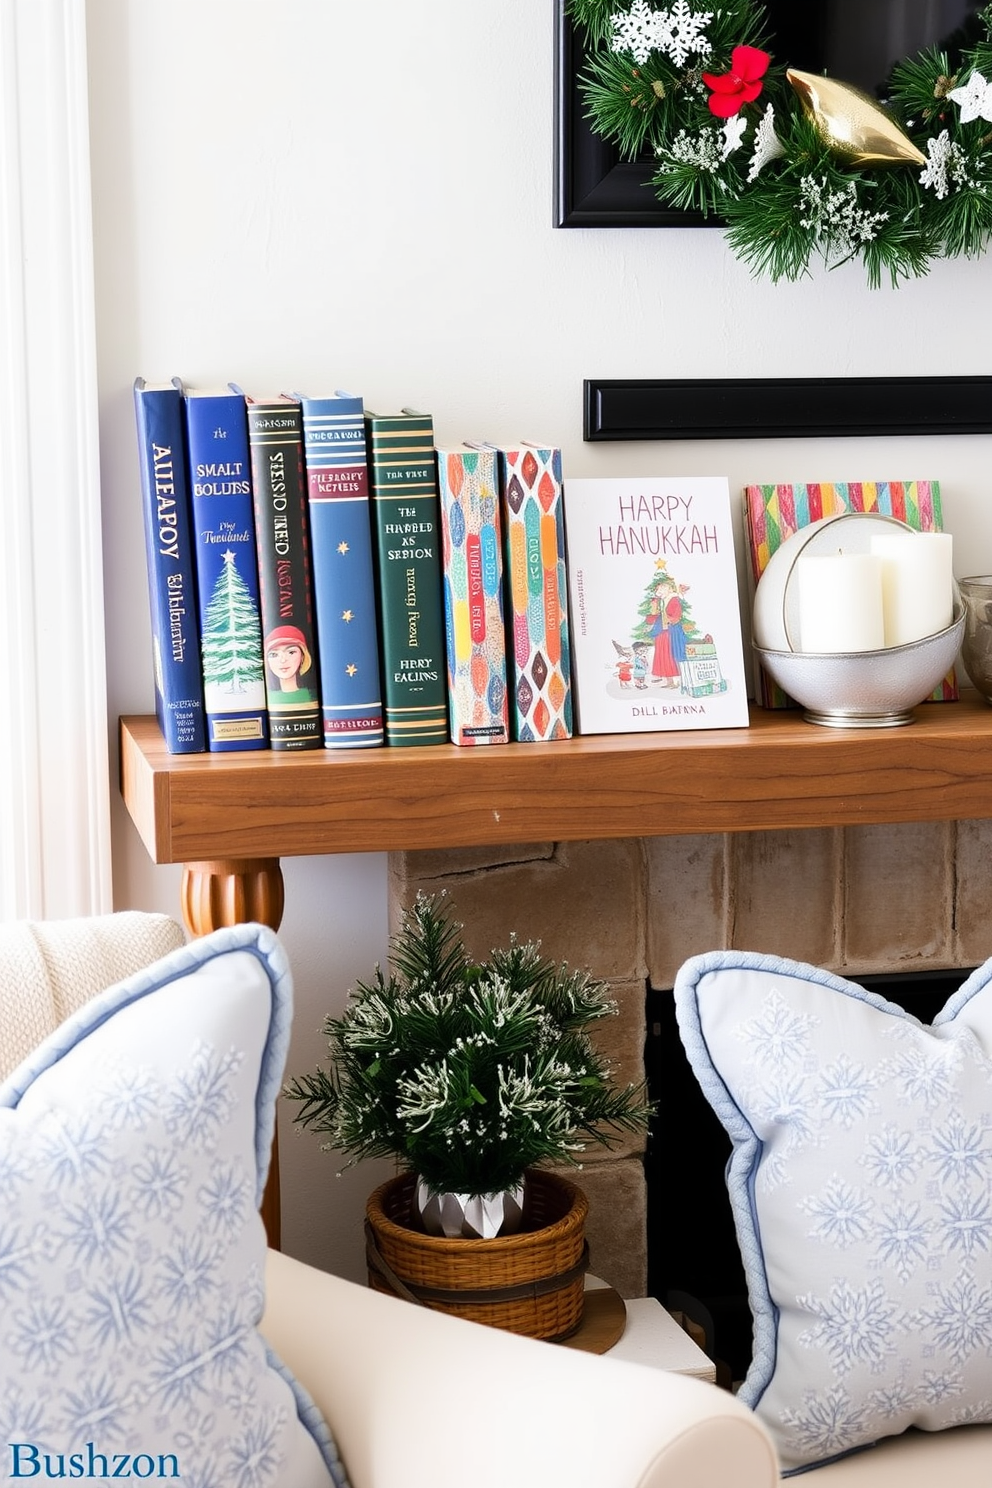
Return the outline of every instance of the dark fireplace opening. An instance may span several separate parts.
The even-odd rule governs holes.
[[[744,1276],[723,1173],[733,1145],[700,1090],[685,1055],[678,1032],[672,991],[647,987],[646,1079],[659,1113],[649,1135],[646,1154],[648,1292],[670,1309],[684,1312],[704,1330],[707,1350],[717,1362],[719,1378],[726,1383],[743,1379],[751,1359],[751,1319]],[[970,972],[943,970],[848,978],[904,1008],[928,1025]]]

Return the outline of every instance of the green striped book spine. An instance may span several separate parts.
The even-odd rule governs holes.
[[[444,743],[449,741],[438,492],[432,416],[404,408],[398,416],[365,412],[378,587],[386,736],[387,745],[411,746]]]

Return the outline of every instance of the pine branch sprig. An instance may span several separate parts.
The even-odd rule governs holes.
[[[655,61],[638,66],[626,57],[607,52],[598,55],[578,80],[585,107],[585,117],[589,119],[595,132],[615,145],[622,158],[632,161],[663,136],[672,116],[677,84],[670,70]]]

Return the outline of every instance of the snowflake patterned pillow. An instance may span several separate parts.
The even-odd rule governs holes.
[[[283,953],[271,930],[244,924],[192,943],[92,1000],[53,1034],[0,1087],[0,1479],[104,1476],[175,1478],[196,1488],[325,1488],[345,1482],[329,1431],[305,1393],[269,1351],[257,1329],[264,1305],[265,1234],[257,1209],[264,1185],[291,1020],[291,980]]]
[[[754,1319],[754,1354],[740,1397],[755,1410],[775,1437],[785,1475],[819,1465],[913,1425],[931,1432],[966,1422],[992,1422],[992,961],[971,975],[930,1027],[865,989],[811,966],[753,953],[719,952],[687,960],[675,983],[676,1008],[682,1040],[700,1086],[734,1142],[727,1178]]]

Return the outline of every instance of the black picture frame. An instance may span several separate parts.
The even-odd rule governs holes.
[[[559,228],[700,227],[721,225],[717,220],[697,213],[664,208],[651,190],[651,163],[623,162],[614,147],[594,134],[585,118],[578,78],[584,62],[583,44],[565,10],[566,0],[555,0],[555,77],[554,100],[555,126],[554,157],[555,199],[554,225]]]
[[[584,383],[583,437],[586,442],[611,441],[992,434],[992,376],[906,377],[858,377],[840,378],[670,379],[586,379]]]

